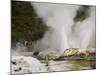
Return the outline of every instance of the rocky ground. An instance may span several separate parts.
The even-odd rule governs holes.
[[[83,57],[77,56],[69,56],[65,57],[67,56],[62,56],[58,53],[54,52],[56,51],[52,52],[44,52],[44,51],[40,53],[37,57],[33,56],[33,53],[31,52],[23,52],[19,54],[20,53],[14,52],[12,53],[11,68],[11,70],[12,74],[16,74],[29,73],[45,72],[49,72],[62,71],[66,71],[81,70],[86,70],[95,69],[96,67],[96,61],[95,56],[90,56],[89,59],[84,59]]]

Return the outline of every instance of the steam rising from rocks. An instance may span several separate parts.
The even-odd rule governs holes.
[[[62,52],[67,48],[95,48],[95,6],[89,6],[73,5],[58,4],[48,3],[38,3],[35,2],[31,3],[32,5],[35,9],[38,15],[43,19],[46,24],[50,29],[48,31],[45,35],[43,39],[38,41],[35,45],[35,47],[42,49],[51,48],[53,48],[60,51],[61,52]],[[75,19],[76,16],[76,21]]]

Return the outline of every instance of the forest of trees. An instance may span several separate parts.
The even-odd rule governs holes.
[[[21,42],[25,41],[25,40],[29,41],[33,41],[33,42],[38,40],[42,38],[43,37],[45,32],[46,32],[48,28],[41,18],[37,15],[35,10],[32,6],[30,2],[18,1],[11,1],[11,10],[12,8],[11,13],[11,32],[12,32],[11,34],[12,38],[11,36],[12,43]]]

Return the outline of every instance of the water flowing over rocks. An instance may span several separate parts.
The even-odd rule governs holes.
[[[64,50],[66,51],[65,54],[66,52],[66,56],[64,55],[62,55],[58,52],[54,50],[48,51],[47,50],[41,51],[40,52],[37,57],[31,56],[29,52],[25,52],[27,55],[21,55],[16,52],[18,54],[14,54],[14,51],[13,53],[11,62],[12,74],[18,74],[29,73],[44,72],[48,72],[63,71],[67,71],[80,70],[84,70],[95,69],[96,67],[95,56],[89,57],[89,60],[84,58],[81,55],[80,57],[80,53],[78,56],[74,56],[76,55],[76,52],[73,51],[77,50],[77,48],[71,48],[69,49]],[[83,52],[88,50],[88,52],[93,53],[95,53],[95,49],[83,49],[85,50],[81,49],[78,49],[79,52],[80,51],[82,50],[83,54],[84,53],[86,52]],[[70,51],[67,51],[65,50],[69,50]],[[29,53],[29,56],[28,54]]]
[[[11,60],[12,68],[11,66],[12,70],[12,74],[18,74],[25,73],[29,73],[42,72],[47,72],[47,71],[44,66],[40,63],[40,61],[35,58],[31,57],[26,56],[28,57],[24,56],[12,56],[12,62]]]

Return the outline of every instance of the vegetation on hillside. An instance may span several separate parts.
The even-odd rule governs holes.
[[[11,4],[11,10],[12,8],[11,13],[11,29],[12,35],[11,33],[12,38],[11,36],[12,40],[12,43],[21,42],[25,41],[25,40],[29,41],[33,41],[33,42],[38,40],[42,38],[44,34],[47,30],[48,28],[41,18],[37,15],[35,9],[31,6],[30,2],[18,1],[12,1]]]

